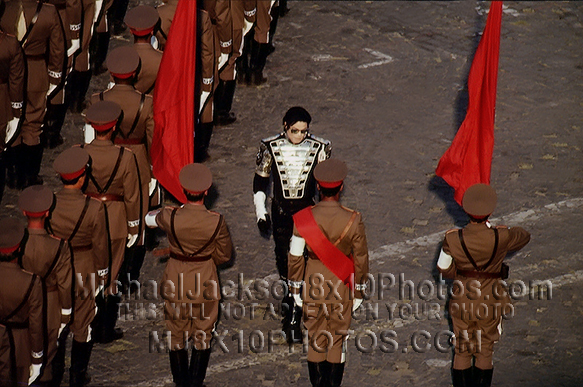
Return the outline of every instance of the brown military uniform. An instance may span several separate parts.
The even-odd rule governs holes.
[[[161,294],[165,301],[165,315],[167,329],[171,331],[171,340],[172,350],[183,349],[185,344],[185,333],[188,332],[189,338],[193,339],[197,350],[208,349],[218,315],[220,291],[216,266],[226,262],[231,258],[232,242],[225,220],[219,214],[208,210],[202,205],[188,203],[178,209],[166,207],[156,217],[156,224],[168,234],[171,255],[164,272],[160,288]],[[178,291],[176,286],[180,283],[184,292]]]
[[[507,304],[511,302],[503,281],[499,278],[480,278],[473,275],[475,269],[466,255],[461,244],[457,229],[446,232],[442,249],[454,259],[448,268],[439,268],[444,277],[456,279],[462,287],[454,285],[453,294],[449,303],[449,310],[452,317],[456,343],[453,369],[466,369],[471,367],[472,355],[476,358],[475,366],[483,370],[492,368],[492,359],[493,345],[499,339],[501,332],[502,315],[508,313]],[[484,269],[485,273],[495,274],[500,273],[504,258],[509,251],[519,250],[527,244],[531,234],[519,227],[498,226],[493,228],[485,223],[471,223],[463,229],[463,239],[472,257],[479,268],[485,265],[492,258],[495,242],[494,228],[498,231],[499,239],[496,252],[490,264]],[[478,345],[478,331],[481,336],[481,345]]]
[[[276,1],[270,0],[257,0],[256,3],[257,11],[256,16],[256,20],[254,36],[255,41],[259,43],[268,43],[269,40],[270,24],[272,20],[271,13],[271,9],[275,2]]]
[[[112,249],[112,261],[110,269],[111,282],[116,280],[123,261],[125,247],[128,234],[137,235],[140,229],[141,210],[140,206],[141,196],[139,171],[135,155],[129,149],[115,145],[111,141],[96,139],[84,147],[90,155],[92,160],[91,177],[86,192],[90,196],[100,199],[105,203],[109,217],[109,231]],[[114,175],[112,174],[119,159],[119,165]]]
[[[34,356],[37,364],[43,355],[43,345],[44,341],[42,312],[43,302],[41,281],[39,277],[20,268],[17,263],[9,262],[0,262],[0,309],[0,380],[5,381],[15,380],[21,385],[27,385],[29,377],[29,367]],[[15,378],[11,377],[12,372],[16,372]]]
[[[149,185],[151,177],[151,163],[149,155],[154,131],[153,108],[153,98],[138,91],[131,85],[118,84],[107,90],[101,93],[94,94],[91,98],[92,104],[100,100],[111,101],[117,103],[121,108],[123,112],[123,119],[115,136],[114,143],[127,148],[133,152],[137,159],[142,190],[142,218],[147,213],[149,205]]]
[[[63,189],[56,193],[56,202],[55,207],[51,214],[50,225],[52,230],[55,235],[69,241],[73,255],[73,262],[75,274],[75,287],[74,318],[71,327],[76,342],[87,342],[91,339],[89,326],[95,316],[95,301],[91,281],[93,277],[97,288],[105,279],[108,270],[109,260],[105,208],[103,204],[95,199],[89,198],[80,191],[72,189]],[[78,230],[73,235],[74,229]]]
[[[166,43],[166,42],[170,29],[171,24],[178,4],[178,0],[167,0],[156,8],[160,17],[160,31],[156,34],[159,44],[158,48],[163,51]]]
[[[6,124],[15,117],[15,114],[19,114],[18,110],[22,108],[23,104],[25,80],[24,78],[25,66],[23,53],[19,43],[15,37],[0,31],[0,154],[3,150],[5,144]]]
[[[303,289],[304,315],[304,324],[308,330],[308,334],[310,345],[308,351],[308,360],[312,362],[321,362],[325,360],[331,363],[343,363],[346,349],[344,344],[351,321],[352,303],[349,287],[345,284],[321,262],[308,245],[307,248],[309,258],[306,263],[303,256],[295,256],[290,254],[288,260],[288,277],[292,284],[305,282]],[[364,226],[360,213],[341,206],[339,202],[333,201],[323,201],[312,207],[314,219],[329,240],[336,244],[336,247],[346,255],[351,256],[354,262],[355,284],[360,284],[366,281],[366,276],[369,272],[368,251]],[[331,282],[340,297],[331,293],[327,281]],[[327,332],[332,336],[333,343],[329,344],[327,335],[323,332]],[[362,298],[361,291],[355,291],[355,298]],[[298,230],[294,227],[294,236],[300,237]],[[324,350],[315,350],[316,347]]]
[[[69,245],[65,240],[51,236],[43,229],[32,229],[28,228],[29,235],[22,259],[22,265],[23,269],[38,275],[42,282],[44,302],[43,315],[43,320],[46,325],[47,340],[45,368],[41,381],[51,380],[51,365],[57,349],[57,338],[62,319],[61,311],[72,309],[71,291],[72,283],[72,263]]]
[[[27,145],[33,146],[40,143],[41,128],[46,108],[46,94],[49,88],[49,83],[57,85],[61,82],[63,67],[66,60],[66,50],[60,18],[54,6],[49,4],[44,4],[39,8],[39,3],[34,0],[21,0],[27,25],[28,27],[40,8],[37,19],[23,45],[26,57],[28,72],[26,118],[23,124],[21,136],[22,142]],[[17,36],[16,26],[19,15],[19,1],[6,2],[6,9],[0,23],[3,30]]]
[[[199,20],[198,22],[200,47],[200,63],[199,90],[211,93],[211,95],[206,99],[205,104],[200,115],[200,123],[211,123],[213,120],[213,102],[212,93],[216,77],[218,77],[218,69],[216,65],[218,59],[217,54],[217,43],[215,40],[215,33],[209,13],[204,10],[199,10],[198,15]]]
[[[136,83],[135,84],[135,88],[139,91],[151,95],[153,94],[155,82],[160,65],[163,53],[159,50],[155,49],[148,43],[135,43],[133,47],[135,48],[139,55],[141,60],[141,68],[138,74]]]

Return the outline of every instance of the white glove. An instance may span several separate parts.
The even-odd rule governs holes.
[[[42,365],[42,363],[40,364],[31,364],[29,368],[29,379],[28,384],[30,385],[39,377]]]
[[[95,9],[94,13],[93,22],[92,24],[96,23],[102,8],[103,4],[103,0],[96,0],[95,3]]]
[[[352,310],[353,312],[357,310],[361,305],[363,301],[363,299],[359,298],[355,298],[353,301],[353,305]]]
[[[257,220],[266,220],[266,216],[267,212],[265,204],[266,199],[266,195],[264,191],[259,191],[255,193],[253,198],[255,207]]]
[[[223,53],[220,54],[218,69],[219,67],[219,70],[223,68],[223,66],[225,66],[229,58],[229,54]]]
[[[60,337],[62,332],[65,328],[67,324],[61,322],[60,327],[58,331],[58,336],[56,337]]]
[[[303,302],[300,294],[293,294],[293,298],[296,306],[300,307],[300,309],[303,305]]]
[[[150,42],[151,46],[155,49],[158,49],[159,45],[159,42],[156,36],[153,35],[150,40]]]
[[[67,56],[69,57],[75,54],[75,53],[80,47],[80,39],[72,39],[71,42],[71,46],[67,51]]]
[[[138,234],[128,234],[128,241],[126,246],[129,248],[133,246],[136,242],[138,238]]]
[[[210,94],[210,92],[202,91],[200,99],[199,110],[199,114],[201,113],[205,105],[205,103],[208,98]]]
[[[151,178],[149,184],[148,190],[149,196],[152,196],[154,193],[157,187],[157,181],[155,178]]]
[[[53,84],[49,84],[49,87],[46,95],[47,97],[48,98],[57,87],[57,85]]]
[[[6,134],[5,143],[6,145],[13,136],[14,136],[17,131],[20,118],[13,118],[12,120],[8,122],[6,130]]]
[[[104,285],[102,284],[100,284],[96,289],[94,296],[95,297],[96,297],[101,293],[104,288]]]
[[[84,135],[84,140],[85,144],[88,144],[92,142],[95,138],[95,131],[93,127],[89,124],[85,124],[84,129],[83,127]]]
[[[151,227],[151,228],[158,227],[156,220],[156,218],[157,214],[162,210],[160,209],[152,211],[151,211],[146,214],[145,218],[145,222],[146,226]]]

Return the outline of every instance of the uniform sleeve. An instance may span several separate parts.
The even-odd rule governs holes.
[[[508,251],[517,251],[523,248],[530,240],[530,233],[524,229],[520,227],[513,227],[508,229],[509,238],[508,241],[508,248],[507,246]]]
[[[272,157],[266,144],[262,142],[256,157],[256,167],[253,185],[253,192],[255,193],[259,191],[267,192],[269,184],[269,179],[271,174],[272,162]]]
[[[232,36],[232,22],[230,4],[230,0],[216,0],[216,12],[218,36],[220,45],[220,52],[226,54],[230,54],[232,50],[233,43]]]
[[[366,237],[364,224],[361,215],[359,214],[357,222],[357,229],[352,241],[352,248],[355,276],[355,298],[362,298],[362,292],[366,286],[367,276],[369,272],[369,261],[367,241]]]
[[[148,152],[148,159],[151,160],[149,153],[151,149],[154,134],[155,122],[153,116],[153,98],[150,96],[146,96],[146,101],[150,101],[148,103],[149,108],[148,108],[145,122],[146,128],[146,139],[147,143],[146,144]]]
[[[71,266],[72,268],[71,251],[68,242],[65,241],[58,261],[55,270],[57,278],[57,284],[60,304],[62,309],[70,309],[72,305],[71,295],[72,279],[72,273]]]
[[[139,233],[141,214],[141,192],[139,178],[139,173],[137,161],[135,155],[128,148],[124,151],[132,157],[125,158],[128,160],[126,165],[124,177],[124,201],[126,210],[128,225],[128,233],[134,235]]]
[[[226,222],[222,217],[219,232],[215,240],[216,249],[213,254],[213,260],[217,266],[229,261],[231,259],[233,246],[230,234]]]
[[[99,207],[94,221],[92,239],[92,248],[94,255],[97,259],[95,266],[100,276],[102,277],[106,275],[109,264],[110,255],[108,239],[109,239],[109,235],[105,205],[102,202],[96,201]]]
[[[438,269],[443,276],[443,277],[448,278],[454,278],[456,273],[456,269],[455,260],[451,259],[450,261],[450,265],[446,267],[440,267],[439,263],[438,265]],[[452,255],[451,251],[447,237],[447,233],[442,244],[442,252],[446,254],[451,257]]]
[[[209,17],[205,14],[202,18],[201,45],[201,62],[202,84],[201,91],[211,92],[213,87],[215,67],[214,44],[214,34],[212,24]]]
[[[79,39],[80,37],[81,26],[82,18],[82,7],[81,0],[67,0],[66,5],[66,12],[69,24],[70,25],[64,25],[64,28],[69,30],[70,32],[71,39]]]
[[[52,15],[53,24],[51,28],[48,68],[50,83],[57,85],[62,81],[62,73],[64,64],[67,59],[66,56],[66,49],[65,38],[63,34],[61,19],[58,13],[54,7],[50,7]]]
[[[25,80],[24,77],[25,70],[24,59],[24,55],[22,50],[15,39],[14,41],[14,46],[10,64],[9,81],[9,93],[13,110],[13,114],[16,118],[20,116],[20,110],[23,106],[25,86],[24,85]]]
[[[34,276],[34,282],[33,287],[28,299],[29,315],[29,332],[31,339],[31,349],[33,353],[33,362],[37,364],[41,362],[42,356],[38,357],[38,355],[43,353],[44,345],[43,322],[44,320],[42,316],[43,304],[42,287],[40,278],[38,276]]]
[[[294,289],[299,289],[303,280],[303,277],[305,269],[305,260],[303,254],[295,255],[290,252],[288,255],[288,279],[293,290]],[[292,240],[298,238],[303,239],[300,235],[295,225],[294,224]]]

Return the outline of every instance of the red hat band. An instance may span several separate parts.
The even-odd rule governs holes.
[[[133,72],[122,74],[121,74],[110,72],[113,77],[121,79],[127,79],[134,75],[135,73],[135,71],[131,71]]]
[[[12,253],[18,249],[20,245],[20,241],[16,246],[5,248],[0,248],[0,254],[7,255]]]
[[[130,30],[133,35],[140,36],[146,36],[154,31],[154,27],[152,27],[144,30],[138,30],[131,28],[130,29]]]
[[[102,124],[91,123],[91,125],[95,130],[99,132],[106,131],[112,128],[117,124],[117,120],[113,121],[108,123]]]
[[[318,181],[318,183],[321,187],[326,188],[335,188],[339,186],[343,183],[343,180],[339,180],[341,181],[331,182]]]
[[[63,173],[59,175],[65,180],[72,180],[80,176],[85,172],[86,168],[84,166],[82,169],[76,172],[70,173]]]

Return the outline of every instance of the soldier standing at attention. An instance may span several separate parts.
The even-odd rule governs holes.
[[[108,267],[110,256],[105,204],[82,193],[88,179],[90,159],[86,149],[76,146],[61,153],[54,161],[53,168],[59,175],[64,187],[55,194],[55,205],[50,218],[49,228],[56,235],[68,241],[72,252],[75,282],[73,322],[70,327],[73,337],[71,353],[70,386],[84,386],[89,380],[87,369],[93,345],[91,324],[96,314],[95,289],[90,288],[94,277],[96,286],[107,283]],[[53,365],[53,386],[59,386],[64,372],[67,332],[59,337],[59,344]]]
[[[330,142],[309,134],[310,115],[303,107],[292,107],[286,113],[283,119],[283,132],[278,135],[262,140],[256,162],[256,168],[253,185],[254,199],[258,228],[263,235],[268,235],[271,228],[271,221],[265,205],[270,179],[273,175],[273,196],[271,212],[273,219],[273,235],[275,246],[276,266],[281,279],[287,283],[288,278],[288,251],[293,229],[293,214],[302,209],[314,204],[316,186],[313,176],[313,170],[316,165],[329,157],[331,152]],[[289,343],[301,341],[301,322],[302,310],[297,304],[294,308],[294,302],[290,292],[282,299],[283,330]]]
[[[219,309],[220,291],[216,266],[229,261],[232,253],[232,241],[225,221],[222,215],[205,209],[204,200],[212,183],[212,174],[206,166],[194,163],[186,166],[180,172],[179,179],[189,202],[179,208],[166,207],[160,211],[149,213],[145,220],[149,227],[159,227],[167,233],[170,246],[170,258],[165,269],[160,288],[161,295],[165,302],[165,316],[167,329],[171,332],[170,364],[174,382],[179,387],[202,387],[211,353],[210,341],[217,321]],[[187,346],[189,340],[193,340],[193,348],[189,367]],[[179,290],[178,283],[183,285]]]
[[[141,185],[138,164],[135,156],[131,150],[122,146],[116,145],[112,142],[112,137],[121,114],[121,109],[118,104],[108,101],[98,101],[89,108],[86,113],[86,121],[92,126],[96,133],[95,139],[83,148],[90,154],[92,162],[86,194],[103,202],[109,216],[109,233],[111,240],[112,262],[109,270],[111,285],[107,292],[106,305],[101,310],[101,317],[96,318],[95,341],[105,343],[121,338],[123,334],[120,329],[115,329],[121,295],[116,284],[120,270],[124,260],[125,248],[130,248],[138,241],[142,225],[140,220],[141,204]]]
[[[149,205],[149,189],[151,185],[156,186],[156,181],[151,182],[151,164],[149,154],[154,131],[153,108],[153,98],[135,89],[133,85],[135,81],[136,72],[140,63],[140,57],[132,46],[122,46],[111,51],[107,59],[108,68],[115,85],[109,89],[91,96],[91,104],[101,101],[109,101],[117,103],[122,109],[123,115],[113,140],[114,144],[128,148],[135,154],[138,163],[141,185],[141,220],[147,214]],[[129,283],[127,276],[129,273],[131,281],[138,280],[140,271],[146,252],[143,232],[134,246],[130,249],[126,249],[126,254],[119,281],[125,286]],[[86,133],[90,128],[86,128]]]
[[[369,270],[368,251],[364,225],[360,213],[341,206],[339,200],[347,170],[345,163],[336,159],[329,159],[317,165],[314,171],[314,176],[317,181],[320,195],[320,202],[295,214],[293,235],[290,244],[289,263],[289,276],[294,299],[298,305],[304,304],[304,324],[308,330],[308,364],[310,380],[313,386],[323,386],[336,387],[341,385],[346,357],[346,341],[351,322],[351,313],[360,307],[363,297],[362,293],[367,287],[366,281]],[[309,259],[303,258],[305,248]],[[299,293],[303,283],[303,294]]]
[[[20,195],[18,201],[18,205],[28,220],[28,239],[26,243],[21,263],[22,268],[35,274],[40,278],[42,283],[44,304],[43,311],[44,334],[46,335],[45,350],[45,368],[40,383],[49,383],[52,379],[52,373],[53,359],[57,351],[57,340],[64,327],[69,324],[72,310],[72,265],[70,247],[66,240],[49,235],[45,228],[45,221],[54,202],[54,194],[48,187],[40,185],[27,187]]]
[[[22,257],[25,234],[24,226],[14,218],[5,218],[0,220],[0,292],[2,296],[0,306],[0,358],[4,361],[0,362],[0,380],[7,385],[28,385],[35,381],[40,374],[42,366],[44,337],[42,316],[43,304],[42,287],[40,278],[36,275],[22,269],[18,264],[18,260]]]
[[[7,2],[5,11],[0,21],[1,30],[16,36],[24,50],[26,59],[27,73],[26,89],[27,93],[26,112],[19,138],[15,142],[16,146],[14,150],[16,152],[15,163],[17,177],[25,178],[21,182],[23,187],[44,183],[39,174],[43,152],[43,146],[40,141],[41,130],[46,110],[47,99],[51,99],[55,90],[62,80],[64,65],[66,61],[66,48],[61,21],[57,11],[53,5],[34,0],[19,0]]]
[[[11,145],[17,134],[18,125],[21,118],[22,111],[25,95],[25,64],[24,55],[19,43],[15,36],[9,35],[0,30],[0,202],[3,195],[7,171],[8,173],[8,186],[15,189],[17,177],[14,168],[14,154],[15,149]],[[2,16],[5,3],[0,0],[0,19]]]
[[[158,46],[156,48],[163,51],[167,40],[170,29],[171,24],[178,4],[178,0],[163,0],[162,4],[158,5],[156,9],[159,15],[160,19],[160,24],[159,28],[156,33],[156,38],[158,42]]]
[[[134,37],[134,44],[133,46],[140,56],[141,62],[141,69],[137,76],[137,80],[134,87],[141,92],[151,95],[153,93],[155,84],[163,53],[152,46],[150,42],[155,28],[159,21],[159,14],[153,6],[140,5],[129,10],[124,20]]]
[[[465,387],[470,386],[487,387],[491,385],[493,370],[493,344],[499,340],[502,329],[502,318],[506,307],[511,301],[503,280],[507,277],[507,267],[503,261],[508,252],[520,250],[530,241],[530,234],[521,227],[493,226],[487,220],[496,207],[497,197],[493,188],[485,184],[476,184],[467,189],[462,200],[462,206],[470,218],[470,223],[462,229],[453,229],[446,233],[437,266],[444,277],[456,279],[462,285],[453,287],[449,307],[455,338],[455,352],[452,373],[454,387]]]

